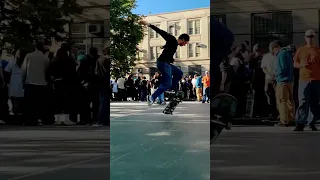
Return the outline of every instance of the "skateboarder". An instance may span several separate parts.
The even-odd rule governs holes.
[[[145,21],[140,21],[140,24],[147,26],[154,30],[155,32],[159,34],[165,39],[166,43],[163,47],[163,51],[157,60],[157,67],[160,72],[161,72],[162,76],[162,81],[158,89],[151,95],[149,99],[148,104],[150,107],[154,102],[154,100],[167,90],[175,90],[178,83],[181,79],[183,75],[183,72],[178,68],[171,63],[175,62],[173,57],[176,52],[178,46],[184,46],[188,44],[190,39],[189,35],[187,34],[181,34],[178,39],[166,32],[153,25],[148,23]]]

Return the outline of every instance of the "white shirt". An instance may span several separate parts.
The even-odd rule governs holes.
[[[125,79],[123,78],[119,78],[117,82],[118,84],[118,89],[125,89],[125,85],[124,87],[125,83]]]
[[[194,88],[196,87],[196,80],[197,82],[196,78],[193,78],[191,82]]]
[[[274,80],[275,78],[274,74],[275,70],[276,61],[275,60],[275,56],[272,55],[272,53],[268,53],[263,56],[261,64],[261,68],[266,69],[267,72],[269,72],[265,74],[265,79],[270,80]]]
[[[25,59],[22,66],[21,71],[22,76],[25,81],[26,84],[41,85],[46,86],[47,84],[46,75],[49,65],[50,61],[48,57],[42,52],[38,50],[34,52],[26,55]]]

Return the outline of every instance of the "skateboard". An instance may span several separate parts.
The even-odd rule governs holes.
[[[246,108],[246,115],[244,115],[248,118],[252,118],[253,116],[254,100],[255,92],[256,91],[253,90],[249,91],[247,95]]]
[[[174,110],[175,110],[178,105],[178,104],[182,102],[182,98],[184,97],[184,93],[181,91],[179,91],[171,95],[169,104],[166,107],[163,112],[165,114],[171,114],[171,116]]]
[[[210,144],[214,144],[213,143],[218,137],[223,130],[224,129],[230,130],[232,125],[231,123],[232,119],[236,114],[237,101],[236,98],[229,94],[228,94],[223,93],[218,95],[211,100],[210,109]]]

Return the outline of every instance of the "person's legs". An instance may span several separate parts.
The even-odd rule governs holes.
[[[109,125],[110,123],[110,117],[108,117],[108,116],[110,109],[109,105],[110,105],[109,99],[107,95],[107,91],[102,89],[101,91],[100,89],[99,96],[100,102],[98,118],[98,123],[101,125]]]
[[[295,104],[293,94],[293,83],[288,83],[288,87],[287,85],[288,89],[289,97],[287,104],[288,108],[288,117],[289,123],[293,122],[294,121],[295,113]]]
[[[207,87],[203,89],[205,90],[202,92],[204,92],[202,100],[202,103],[204,103],[209,100],[209,94],[210,90],[209,92],[210,88],[211,87]]]
[[[160,103],[164,103],[165,102],[164,97],[164,93],[162,93],[159,97],[159,101]]]
[[[277,99],[279,106],[278,105],[280,116],[280,122],[283,124],[288,124],[289,122],[288,116],[289,112],[288,102],[289,100],[289,91],[288,84],[284,84],[278,83],[276,87],[276,93]]]
[[[299,106],[297,110],[296,117],[296,124],[301,126],[305,126],[307,118],[308,118],[309,109],[310,97],[310,85],[311,85],[309,81],[308,82],[300,81],[299,84],[298,94],[299,102]]]
[[[172,89],[175,90],[177,89],[179,81],[181,80],[183,76],[183,72],[177,67],[171,64],[170,63],[172,75],[173,76],[172,81]]]
[[[162,76],[162,80],[160,85],[156,91],[150,96],[150,102],[152,102],[152,104],[154,100],[167,90],[171,88],[172,86],[173,81],[172,74],[172,69],[170,64],[165,62],[162,62],[158,61],[157,63],[157,67],[160,72],[161,72]]]
[[[320,81],[313,81],[311,82],[310,95],[310,110],[313,116],[313,119],[310,123],[310,125],[314,125],[316,122],[316,121],[320,119],[320,111],[319,113],[320,107]]]

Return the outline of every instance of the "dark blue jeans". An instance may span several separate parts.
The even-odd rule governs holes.
[[[314,117],[310,120],[309,124],[312,124],[319,120],[320,116],[320,81],[309,81],[303,82],[305,81],[300,81],[299,84],[298,97],[299,95],[299,106],[297,110],[296,117],[296,123],[299,124],[306,124],[309,115],[313,116]]]
[[[99,95],[100,104],[99,108],[98,119],[98,123],[104,125],[109,125],[110,121],[110,98],[108,97],[108,93],[109,94],[107,90],[100,90]]]
[[[167,90],[170,89],[175,89],[178,85],[179,81],[182,79],[183,73],[180,69],[173,65],[166,62],[157,61],[157,67],[160,72],[161,72],[162,76],[161,83],[158,89],[152,95],[152,99],[154,100]]]

